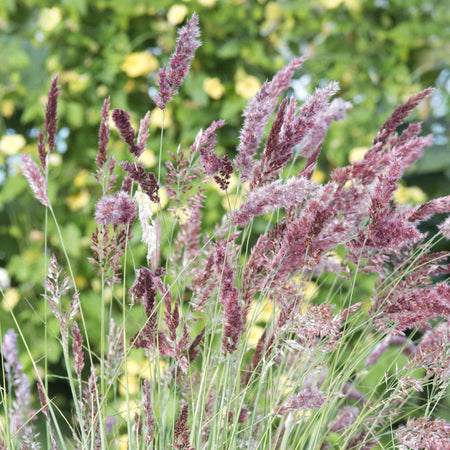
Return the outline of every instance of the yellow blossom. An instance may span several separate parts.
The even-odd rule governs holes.
[[[122,434],[124,435],[119,436],[118,442],[119,450],[128,450],[128,435],[126,434]],[[125,419],[127,415],[125,413]]]
[[[108,88],[107,86],[102,84],[103,85],[99,85],[96,90],[96,94],[100,97],[106,97],[108,93]]]
[[[336,8],[344,2],[344,0],[320,0],[320,3],[327,9],[332,9]]]
[[[224,197],[221,204],[224,209],[225,210],[229,212],[230,211],[230,207],[231,205],[231,210],[235,210],[239,208],[241,204],[241,199],[232,193],[231,195],[228,195],[228,197]]]
[[[161,187],[158,192],[158,194],[160,198],[160,203],[161,209],[164,209],[168,202],[168,197],[166,189],[163,187]],[[157,203],[152,202],[151,205],[151,210],[154,215],[158,213],[159,211],[159,207]]]
[[[264,332],[264,328],[260,326],[256,325],[254,325],[250,330],[247,343],[251,347],[256,348],[257,344]]]
[[[2,308],[7,311],[14,309],[14,308],[20,299],[19,291],[15,288],[9,288],[4,292],[4,296],[2,302]]]
[[[393,197],[396,202],[400,204],[404,204],[411,203],[417,204],[425,202],[427,199],[426,193],[419,188],[420,187],[415,186],[407,187],[400,185],[396,191],[394,192]]]
[[[157,161],[154,152],[150,150],[146,150],[140,155],[140,160],[144,166],[144,167],[149,168],[151,168],[155,166]]]
[[[62,16],[60,9],[57,6],[52,8],[43,8],[40,13],[38,20],[38,25],[42,30],[47,31],[51,31],[61,22]]]
[[[119,393],[125,396],[128,391],[129,395],[137,394],[139,390],[140,379],[149,379],[154,376],[155,366],[153,362],[149,363],[147,359],[139,362],[133,359],[127,359],[127,379],[124,374],[120,377]],[[162,376],[166,373],[167,366],[166,362],[162,360],[159,360],[159,375]],[[126,385],[128,380],[128,386]]]
[[[275,23],[277,22],[282,18],[283,14],[283,7],[277,2],[268,2],[266,5],[264,13],[266,21],[271,23]]]
[[[221,83],[219,78],[217,77],[213,77],[215,78],[206,78],[203,83],[203,89],[210,97],[214,99],[218,99],[222,97],[225,91],[224,87]]]
[[[153,109],[150,118],[150,127],[155,128],[162,128],[163,111],[158,108],[154,108],[156,109]],[[165,110],[164,121],[164,130],[172,125],[172,116],[170,108]]]
[[[75,275],[75,284],[76,282],[77,289],[83,289],[88,285],[87,280],[84,276],[80,275]]]
[[[72,211],[76,211],[81,209],[89,204],[90,199],[90,195],[88,191],[86,190],[80,190],[79,192],[70,196],[66,199],[66,203]]]
[[[11,117],[14,112],[14,108],[15,109],[13,101],[8,99],[6,99],[1,102],[0,109],[1,115],[4,117]]]
[[[190,216],[190,211],[185,209],[186,208],[177,208],[177,209],[174,213],[175,218],[179,221],[180,225],[181,223],[182,225],[186,223]]]
[[[31,242],[42,242],[44,238],[44,233],[40,230],[34,229],[30,231],[29,238]]]
[[[181,23],[182,23],[188,12],[188,10],[187,6],[179,4],[174,4],[176,5],[171,6],[167,14],[167,19],[170,25],[177,25]]]
[[[320,184],[324,182],[326,177],[325,173],[319,169],[316,169],[316,170],[312,176],[312,180]]]
[[[215,180],[213,179],[209,180],[209,184],[211,188],[212,188],[220,194],[224,196],[226,195],[226,192],[232,192],[236,187],[238,183],[238,179],[237,175],[233,173],[230,178],[229,181],[229,185],[227,191],[222,190]]]
[[[20,152],[24,147],[26,143],[25,137],[17,133],[12,135],[7,135],[3,136],[0,140],[0,153],[7,156],[16,154]]]
[[[368,150],[368,147],[354,147],[350,152],[348,158],[350,163],[352,164],[357,161],[363,159]]]
[[[89,173],[86,169],[82,169],[75,178],[74,181],[75,186],[80,187],[84,186],[86,183]]]
[[[62,158],[61,154],[57,153],[53,153],[49,155],[49,157],[48,162],[50,166],[56,167],[61,165],[62,163]]]
[[[268,323],[273,316],[275,306],[274,302],[270,301],[270,300],[266,298],[261,301],[255,301],[251,303],[250,309],[247,317],[248,321],[263,322]]]
[[[89,74],[80,74],[75,71],[68,71],[60,74],[59,78],[61,82],[68,84],[69,91],[72,93],[76,93],[83,92],[87,87],[89,83]]]
[[[146,51],[129,54],[125,56],[125,60],[121,66],[122,71],[123,71],[130,77],[134,78],[142,76],[145,76],[154,71],[158,68],[158,60],[150,53]]]
[[[261,88],[261,84],[258,78],[254,76],[250,75],[245,75],[238,78],[235,89],[237,94],[248,101],[251,98],[259,92]]]
[[[198,1],[202,6],[209,7],[214,7],[216,3],[216,0],[198,0]]]

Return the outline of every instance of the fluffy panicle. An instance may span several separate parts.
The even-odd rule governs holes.
[[[120,277],[119,272],[121,268],[120,261],[127,245],[132,236],[130,227],[113,225],[112,234],[106,226],[97,227],[91,236],[92,244],[91,248],[93,252],[93,257],[88,258],[89,262],[94,265],[99,274],[105,276],[105,281],[110,285],[120,281]]]
[[[406,217],[409,222],[413,223],[417,223],[426,220],[435,214],[442,213],[446,213],[450,212],[450,196],[447,196],[431,200],[416,207],[406,213]]]
[[[23,372],[24,368],[18,359],[17,342],[17,337],[14,329],[9,329],[4,337],[1,350],[3,359],[3,363],[6,370],[7,380],[14,398],[9,405],[9,423],[11,433],[25,441],[34,435],[32,423],[27,420],[32,415],[31,402],[31,394],[30,383],[27,376]]]
[[[92,368],[87,387],[85,388],[80,406],[81,411],[85,419],[83,422],[84,431],[86,436],[93,436],[89,439],[90,443],[90,448],[97,450],[103,449],[102,442],[102,434],[100,430],[101,425],[98,405],[101,404],[102,396],[98,391],[97,380],[95,373],[95,368]]]
[[[395,435],[401,445],[400,449],[404,450],[409,449],[418,450],[422,449],[443,450],[450,448],[450,423],[440,419],[432,420],[427,417],[415,418],[417,419],[410,418],[405,426],[400,427]]]
[[[44,140],[44,136],[41,130],[39,130],[38,133],[38,151],[39,159],[42,169],[44,173],[46,172],[47,154],[47,153]]]
[[[111,224],[118,225],[132,225],[136,218],[136,205],[133,199],[129,197],[129,195],[122,191],[120,191],[112,195],[102,197],[97,203],[95,209],[95,220],[100,225],[107,225]]]
[[[173,447],[178,450],[194,450],[194,448],[190,446],[189,438],[190,432],[189,427],[187,423],[189,411],[188,405],[183,405],[179,416],[175,425],[174,434],[174,442]]]
[[[145,443],[147,448],[151,448],[152,443],[154,435],[154,418],[152,404],[152,398],[150,382],[146,378],[143,382],[143,389],[142,387],[143,395],[142,401],[144,408],[144,421],[146,429],[145,432]]]
[[[110,98],[105,98],[103,106],[101,112],[101,122],[99,130],[99,145],[98,143],[99,150],[96,159],[97,169],[101,174],[103,166],[107,160],[107,152],[109,141],[110,136],[109,121]]]
[[[203,201],[205,188],[204,183],[206,176],[204,170],[194,157],[201,134],[197,134],[196,142],[191,147],[190,153],[186,158],[179,146],[175,155],[169,151],[170,160],[166,164],[167,169],[166,184],[166,188],[168,196],[176,205],[168,208],[178,217],[185,215],[190,216],[191,212]]]
[[[147,262],[156,267],[157,257],[158,257],[159,239],[159,235],[157,223],[152,218],[153,213],[152,213],[150,200],[148,196],[139,191],[137,191],[135,195],[137,206],[138,204],[138,215],[142,230],[142,241],[147,247]]]
[[[301,207],[308,197],[320,195],[323,191],[323,187],[303,177],[291,178],[285,181],[278,180],[254,190],[249,193],[246,200],[237,211],[233,212],[232,221],[233,225],[239,225],[243,226],[256,216],[265,214],[278,209],[283,209],[287,210],[292,207]]]
[[[49,206],[48,198],[47,193],[47,183],[44,177],[37,164],[33,162],[29,154],[23,154],[21,157],[21,168],[23,173],[27,179],[32,190],[33,190],[35,198],[39,200],[44,206]]]
[[[37,382],[38,394],[43,413],[47,422],[50,432],[50,450],[58,450],[58,447],[56,438],[55,431],[52,425],[51,420],[47,397],[45,393],[43,385],[40,379],[38,379]]]
[[[416,352],[408,362],[408,366],[414,368],[425,368],[428,377],[435,377],[435,381],[439,380],[445,384],[449,384],[450,378],[450,322],[446,321],[438,325],[433,329],[426,332],[422,338],[419,344]]]
[[[159,277],[158,273],[152,271],[146,268],[142,268],[138,270],[135,282],[129,292],[130,296],[135,304],[136,299],[140,299],[144,308],[145,314],[147,319],[142,329],[130,340],[130,344],[136,348],[143,348],[150,350],[156,347],[163,351],[170,348],[170,344],[169,340],[165,334],[158,331],[157,311],[155,310],[157,290],[155,283]]]
[[[74,358],[74,366],[75,372],[79,377],[84,367],[83,347],[82,349],[83,340],[77,322],[74,322],[72,329],[73,340],[72,345],[73,352]]]
[[[52,313],[58,321],[64,347],[68,350],[68,344],[69,328],[75,316],[80,308],[79,296],[77,291],[74,293],[67,309],[64,309],[62,305],[62,297],[67,294],[69,290],[69,278],[61,266],[60,267],[54,254],[53,254],[49,262],[47,277],[44,283],[48,294],[43,294],[43,296],[48,302]]]
[[[214,153],[214,149],[216,145],[217,141],[216,134],[216,130],[224,126],[225,122],[221,120],[215,121],[208,127],[204,133],[201,133],[200,138],[197,137],[195,143],[200,155],[200,159],[204,169],[206,175],[211,176],[219,172],[221,167],[220,160]]]
[[[52,80],[50,89],[48,93],[48,99],[46,107],[45,124],[46,131],[47,135],[47,141],[49,153],[53,153],[55,149],[55,141],[57,130],[57,114],[58,98],[60,94],[59,88],[57,84],[58,80],[58,76],[55,76]]]
[[[108,346],[108,352],[105,363],[105,378],[108,383],[112,383],[121,373],[119,369],[123,362],[124,358],[124,345],[122,328],[117,326],[113,318],[111,318],[110,323],[109,332],[107,336]]]
[[[127,161],[124,161],[119,164],[125,171],[132,180],[138,183],[141,188],[149,197],[152,202],[158,203],[160,199],[158,194],[159,186],[156,176],[152,172],[147,173],[144,167],[141,162],[136,162],[132,163]]]
[[[109,158],[107,154],[110,135],[109,120],[110,100],[108,97],[104,102],[101,113],[101,122],[99,130],[99,141],[98,145],[99,149],[96,159],[97,168],[94,177],[98,183],[103,187],[103,195],[113,190],[117,175],[112,174],[116,164],[116,160],[111,154]]]
[[[200,35],[200,30],[198,26],[198,17],[195,12],[186,25],[178,30],[177,46],[169,61],[169,65],[162,68],[159,73],[159,79],[158,83],[159,91],[154,100],[160,109],[164,110],[169,102],[172,100],[172,96],[176,95],[180,86],[181,86],[189,71],[191,62],[194,57],[196,49],[201,45],[201,41],[197,39]]]
[[[397,107],[388,119],[383,125],[377,135],[374,139],[373,144],[384,144],[395,130],[398,126],[402,124],[404,120],[419,103],[424,99],[430,95],[433,89],[429,88],[424,90],[419,93],[412,96],[403,104]]]
[[[220,278],[220,300],[224,309],[224,335],[223,344],[225,349],[230,353],[236,350],[239,338],[244,329],[244,324],[242,308],[239,303],[239,294],[237,289],[234,285],[234,271],[227,259],[226,250],[226,242],[221,242],[216,245],[215,265],[217,274]]]
[[[438,226],[438,227],[446,239],[450,239],[450,217],[448,217],[445,221]]]
[[[137,158],[144,152],[149,134],[149,129],[148,129],[150,117],[150,112],[148,112],[140,122],[140,126],[137,139],[137,143],[135,143],[136,133],[130,122],[130,114],[126,111],[118,109],[114,109],[112,115],[115,124],[123,140],[128,144],[130,153],[132,153]]]
[[[366,360],[364,364],[367,366],[375,365],[379,359],[388,349],[390,345],[402,347],[402,353],[408,356],[412,354],[416,351],[416,346],[412,343],[408,337],[400,335],[396,335],[392,336],[387,336],[373,351]]]
[[[273,78],[271,82],[265,82],[260,91],[256,96],[252,98],[243,114],[244,118],[244,123],[240,135],[240,140],[237,150],[238,154],[235,160],[235,166],[242,180],[246,181],[250,180],[255,166],[254,156],[263,136],[264,131],[270,117],[275,110],[278,97],[288,88],[293,74],[302,64],[306,58],[296,58],[287,67],[283,69]]]
[[[279,416],[283,416],[289,413],[294,412],[301,410],[312,409],[317,409],[321,407],[326,401],[329,394],[325,392],[313,388],[311,389],[306,389],[290,397],[285,401],[283,405],[276,410],[276,414]]]
[[[333,432],[342,432],[350,427],[357,419],[359,415],[360,411],[358,407],[350,406],[346,406],[338,411],[336,416],[329,425],[330,430]]]

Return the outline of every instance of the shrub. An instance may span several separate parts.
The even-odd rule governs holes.
[[[86,319],[91,306],[79,295],[67,252],[49,257],[43,297],[57,323],[74,415],[64,415],[51,391],[46,352],[37,360],[32,358],[41,408],[32,411],[30,385],[18,356],[16,332],[9,330],[2,341],[2,354],[7,388],[2,393],[5,415],[2,446],[39,448],[33,420],[41,414],[46,422],[47,448],[69,447],[63,424],[69,425],[75,448],[311,448],[366,448],[399,444],[416,448],[448,448],[448,422],[430,417],[449,384],[448,323],[436,320],[450,317],[450,287],[443,276],[447,273],[449,252],[433,252],[433,244],[443,236],[450,237],[448,219],[434,237],[423,234],[417,226],[433,214],[450,212],[450,197],[443,197],[415,206],[400,206],[392,199],[402,175],[422,154],[432,137],[420,137],[421,124],[412,123],[400,134],[394,133],[413,109],[432,92],[429,88],[411,97],[388,118],[363,157],[349,166],[335,169],[326,184],[316,182],[314,174],[321,146],[331,122],[343,119],[350,104],[334,96],[338,90],[337,82],[320,88],[301,106],[290,96],[277,103],[305,58],[295,58],[249,101],[234,161],[214,154],[218,129],[226,125],[220,120],[199,133],[188,151],[169,152],[170,160],[156,175],[146,170],[139,158],[146,148],[150,115],[145,115],[136,132],[126,111],[115,108],[111,115],[122,138],[129,148],[131,160],[119,162],[108,152],[110,98],[103,103],[95,177],[102,195],[96,205],[91,262],[101,281],[101,320],[94,330]],[[44,134],[39,133],[39,165],[24,154],[21,167],[36,197],[46,208],[46,216],[60,230],[47,184],[49,178],[48,159],[54,148],[59,91],[55,77],[49,91]],[[164,110],[185,78],[198,43],[198,19],[195,14],[180,32],[177,47],[168,65],[160,71],[158,105]],[[206,186],[212,179],[224,193],[229,211],[210,234],[201,229]],[[170,202],[166,212],[161,206],[161,187],[165,187]],[[90,336],[100,333],[100,347],[93,347]],[[266,139],[264,134],[272,114],[276,113]],[[119,165],[123,171],[121,187],[117,188]],[[132,234],[140,235],[147,252],[142,255],[142,245]],[[43,316],[47,334],[55,332]],[[131,286],[128,280],[130,269],[136,274]],[[160,154],[165,150],[162,127]],[[123,286],[121,297],[116,295],[116,287]],[[21,333],[24,344],[30,339]]]

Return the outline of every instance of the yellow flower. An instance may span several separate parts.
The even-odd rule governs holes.
[[[345,1],[343,0],[320,0],[320,3],[327,9],[332,9],[336,8]]]
[[[75,194],[70,196],[66,199],[66,203],[72,211],[76,211],[81,209],[89,204],[90,199],[90,195],[88,191],[86,190],[80,190],[79,192]]]
[[[302,288],[302,292],[304,295],[305,300],[311,301],[317,297],[319,290],[319,288],[316,283],[312,282],[313,281],[309,281],[305,283],[304,284]]]
[[[325,173],[319,169],[316,169],[316,170],[312,176],[312,180],[320,184],[324,182],[326,177]]]
[[[119,389],[119,393],[124,396],[128,393],[130,395],[137,394],[139,391],[139,383],[141,379],[149,379],[155,375],[155,367],[153,362],[149,363],[147,359],[138,362],[133,359],[129,359],[127,362],[127,370],[128,380],[125,378],[125,374],[122,375],[120,379]],[[166,361],[159,360],[159,374],[161,377],[165,374],[167,367]],[[128,391],[127,390],[127,385],[126,381],[128,381]]]
[[[168,10],[167,17],[169,24],[173,25],[177,25],[182,23],[188,12],[188,8],[185,5],[177,4],[173,6]]]
[[[238,78],[235,89],[237,94],[248,101],[251,98],[257,93],[261,90],[261,84],[258,78],[254,76],[249,75],[245,75]]]
[[[82,289],[86,288],[87,284],[88,284],[87,280],[84,276],[80,275],[75,275],[75,281],[77,288],[78,289]]]
[[[126,434],[122,434],[124,435],[119,436],[118,444],[119,446],[119,450],[128,450],[128,435]]]
[[[368,147],[354,147],[350,152],[348,158],[350,163],[352,164],[357,161],[363,159],[368,150]]]
[[[219,78],[217,77],[213,77],[215,78],[206,78],[203,83],[203,89],[210,97],[214,99],[218,99],[221,98],[225,91],[224,87],[221,83]]]
[[[75,186],[80,187],[84,186],[86,183],[89,173],[86,169],[82,169],[75,178],[74,181]]]
[[[267,22],[274,23],[278,22],[282,17],[283,15],[283,8],[279,3],[275,2],[268,2],[265,8],[264,14]]]
[[[407,187],[400,185],[396,191],[394,192],[393,197],[396,202],[400,204],[404,204],[411,203],[417,204],[425,202],[427,198],[426,194],[417,186]]]
[[[60,81],[68,84],[69,91],[72,93],[76,93],[83,92],[87,87],[89,83],[89,74],[80,74],[75,71],[68,71],[60,74]]]
[[[3,117],[11,117],[14,112],[14,103],[10,100],[8,99],[1,101],[0,110]]]
[[[159,198],[160,196],[160,201],[161,209],[164,209],[168,202],[168,197],[166,189],[163,187],[161,187],[158,192]],[[151,202],[151,208],[152,214],[156,215],[158,213],[159,209],[159,207],[157,203]]]
[[[140,155],[140,160],[144,166],[144,167],[149,168],[151,168],[155,166],[157,161],[154,152],[150,150],[146,150]]]
[[[249,346],[254,348],[258,345],[257,344],[264,332],[264,328],[260,326],[256,325],[254,325],[251,329],[249,333],[248,340],[247,342]]]
[[[0,140],[0,153],[7,156],[16,154],[20,152],[24,147],[26,143],[25,137],[17,133],[12,135],[7,135],[3,136]]]
[[[158,108],[154,108],[152,112],[150,118],[150,127],[155,128],[161,128],[162,126],[163,111]],[[165,110],[164,123],[164,130],[172,125],[172,116],[170,108]]]
[[[250,309],[248,315],[248,321],[263,322],[268,323],[273,316],[275,308],[275,303],[266,298],[261,301],[256,301],[251,303]]]
[[[53,153],[49,155],[49,159],[48,161],[50,166],[52,166],[56,167],[61,165],[62,163],[62,158],[61,154],[57,153]]]
[[[8,288],[4,293],[4,297],[2,301],[2,308],[7,311],[14,309],[14,308],[20,299],[19,291],[15,288]]]
[[[46,8],[42,9],[39,16],[38,23],[39,27],[46,31],[52,31],[61,21],[62,17],[60,9],[57,6],[52,8]]]
[[[224,210],[229,211],[230,211],[230,207],[231,205],[231,210],[235,210],[239,208],[241,204],[241,199],[236,196],[237,195],[232,194],[227,196],[229,197],[225,197],[223,198],[221,203]]]
[[[186,223],[190,216],[190,211],[185,209],[186,208],[177,208],[177,209],[174,213],[175,218],[179,221],[180,225],[181,223],[182,225]]]
[[[103,85],[99,85],[96,90],[96,94],[100,97],[106,97],[108,93],[108,88],[107,86],[102,84]]]
[[[209,7],[214,7],[216,3],[216,0],[198,0],[198,1],[202,6]]]
[[[125,60],[121,66],[122,71],[123,71],[130,77],[134,78],[147,75],[151,72],[155,71],[158,67],[158,60],[150,53],[146,51],[129,54],[125,56]]]
[[[237,175],[233,173],[230,178],[229,183],[228,190],[227,188],[228,193],[232,192],[236,187],[238,183],[238,179]],[[227,195],[226,194],[226,191],[222,190],[215,180],[211,179],[209,182],[210,187],[214,189],[216,191],[223,196]]]

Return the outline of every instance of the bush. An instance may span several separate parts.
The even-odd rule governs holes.
[[[7,388],[1,393],[6,412],[2,446],[38,448],[33,418],[43,415],[48,449],[69,446],[63,423],[68,425],[76,448],[200,448],[361,448],[402,445],[417,448],[446,448],[449,444],[449,424],[435,414],[448,385],[448,320],[450,313],[450,288],[446,279],[449,253],[432,250],[437,241],[450,237],[449,219],[444,221],[435,237],[422,233],[417,225],[437,213],[450,213],[450,196],[417,205],[398,205],[393,197],[400,179],[431,143],[431,136],[420,137],[421,125],[412,122],[401,134],[394,133],[414,108],[432,92],[424,89],[396,108],[377,133],[369,150],[351,165],[334,169],[328,182],[318,182],[316,169],[321,146],[331,122],[343,119],[351,104],[334,97],[339,87],[333,82],[316,90],[300,107],[292,96],[278,102],[304,58],[295,58],[249,101],[234,160],[215,154],[216,132],[225,124],[218,120],[197,134],[188,152],[179,147],[156,175],[146,170],[141,160],[147,144],[151,115],[145,114],[136,132],[127,111],[115,108],[111,116],[130,156],[119,163],[109,151],[109,99],[104,100],[94,178],[100,193],[91,227],[91,263],[99,273],[99,294],[80,294],[70,260],[70,236],[65,236],[55,213],[49,163],[57,135],[58,81],[54,78],[48,95],[44,134],[38,133],[39,166],[28,154],[23,154],[21,168],[36,197],[46,208],[44,265],[47,269],[43,298],[34,312],[42,317],[46,343],[56,333],[62,350],[74,417],[60,408],[52,392],[53,375],[49,369],[49,345],[37,358],[27,352],[35,373],[41,408],[31,409],[30,383],[18,358],[17,333],[10,329],[3,338],[2,351]],[[184,80],[197,45],[198,20],[195,14],[180,31],[178,43],[167,67],[159,72],[157,103],[164,113]],[[228,209],[212,231],[201,222],[209,205],[206,189],[211,181],[217,184]],[[61,251],[54,251],[46,233],[53,226],[59,237]],[[11,314],[27,350],[30,342],[11,308]],[[167,209],[162,208],[162,187],[168,196]],[[265,130],[272,115],[276,114],[265,140]],[[159,154],[165,151],[163,126]]]

